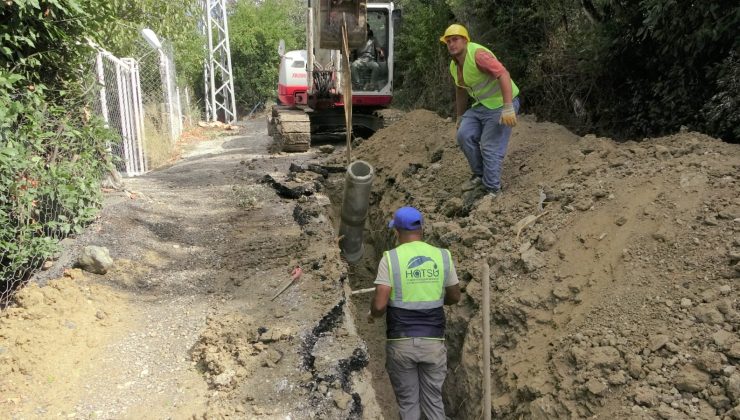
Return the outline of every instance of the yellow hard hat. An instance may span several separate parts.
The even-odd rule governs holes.
[[[463,26],[459,24],[453,24],[448,27],[444,33],[440,38],[440,42],[445,43],[446,37],[456,35],[464,37],[469,43],[470,41],[469,35],[467,29]]]

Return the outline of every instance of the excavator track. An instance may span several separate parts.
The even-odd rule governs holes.
[[[282,106],[276,105],[268,116],[268,135],[273,136],[273,150],[287,152],[304,152],[310,149],[311,128],[309,116],[302,110],[293,109]]]

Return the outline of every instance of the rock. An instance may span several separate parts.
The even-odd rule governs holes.
[[[488,240],[492,237],[492,233],[490,229],[484,226],[480,225],[475,225],[465,229],[462,233],[461,238],[463,245],[470,246],[474,243],[479,240]]]
[[[534,248],[531,248],[521,254],[521,260],[523,264],[525,272],[530,273],[546,265],[546,261],[542,254]]]
[[[464,203],[462,199],[458,197],[452,197],[454,198],[447,199],[442,202],[441,213],[448,217],[454,217],[463,213]]]
[[[693,392],[697,392],[702,390],[710,384],[710,376],[693,365],[687,365],[674,376],[673,381],[675,387],[680,391]]]
[[[607,385],[603,383],[599,380],[595,378],[591,378],[586,385],[587,390],[592,394],[598,396],[602,396],[608,389]]]
[[[590,209],[593,205],[594,203],[592,199],[593,198],[587,197],[582,199],[575,203],[574,202],[574,206],[577,210],[582,211],[586,211]]]
[[[719,348],[724,350],[729,349],[732,344],[737,341],[736,335],[731,332],[723,330],[720,330],[711,335],[713,341]]]
[[[269,360],[275,364],[276,364],[282,359],[283,355],[282,353],[277,350],[270,348],[267,352],[267,356]]]
[[[442,235],[439,239],[440,243],[445,247],[449,247],[453,244],[460,242],[461,239],[460,235],[460,231],[451,231]]]
[[[719,373],[723,366],[722,356],[719,353],[710,351],[705,351],[698,356],[694,364],[700,369],[706,372],[711,373]]]
[[[602,346],[589,349],[585,351],[576,347],[572,350],[572,355],[574,356],[577,365],[580,369],[592,366],[594,367],[607,368],[615,368],[620,366],[623,361],[619,352],[616,348],[609,346]],[[576,349],[581,351],[577,352],[576,353]]]
[[[660,404],[655,413],[662,419],[667,420],[673,420],[686,418],[686,416],[682,415],[681,412],[675,409],[664,404]]]
[[[665,345],[669,341],[669,337],[667,335],[660,334],[652,336],[649,341],[648,348],[653,352],[657,351]]]
[[[719,291],[722,296],[725,296],[730,294],[732,290],[732,287],[729,285],[724,285],[719,287]]]
[[[667,147],[660,145],[655,145],[654,149],[655,151],[655,156],[658,160],[662,160],[663,161],[668,160],[672,158],[670,151]]]
[[[552,248],[556,242],[557,238],[555,234],[549,230],[546,230],[539,235],[535,244],[535,248],[540,251],[546,251]]]
[[[722,324],[724,321],[724,317],[716,308],[706,304],[702,304],[697,306],[694,310],[694,315],[700,322],[708,324]]]
[[[726,413],[726,416],[734,420],[740,420],[740,404],[736,406],[731,410]]]
[[[569,411],[551,395],[547,394],[532,401],[529,405],[530,412],[529,419],[534,420],[545,420],[561,418],[568,418]],[[495,418],[500,418],[500,416],[496,416]]]
[[[692,302],[691,299],[686,298],[682,298],[680,302],[680,306],[683,308],[689,308],[692,306]]]
[[[212,378],[212,381],[215,386],[222,387],[229,387],[234,379],[236,372],[233,370],[228,370]]]
[[[568,287],[564,285],[558,285],[553,289],[552,294],[557,298],[561,300],[566,300],[570,299],[571,295],[571,293]]]
[[[729,407],[731,403],[729,398],[723,394],[718,395],[712,395],[707,399],[710,405],[716,409],[723,409]]]
[[[615,220],[615,224],[618,226],[622,226],[627,223],[627,218],[623,216],[621,216]]]
[[[612,374],[607,378],[607,382],[611,385],[615,385],[617,386],[626,384],[628,382],[628,378],[624,371],[620,370]]]
[[[641,376],[643,372],[642,367],[642,360],[638,357],[640,356],[636,356],[629,359],[628,358],[627,367],[628,372],[633,378],[637,379]]]
[[[730,348],[725,354],[729,357],[736,359],[740,359],[740,342],[734,342],[730,347]]]
[[[737,404],[740,403],[740,373],[736,372],[729,377],[725,386],[725,390],[728,397],[732,400],[733,404]]]
[[[646,364],[645,367],[649,370],[658,372],[663,366],[663,359],[660,357],[654,357],[653,360]]]
[[[672,353],[677,353],[680,351],[680,347],[676,344],[672,342],[669,341],[669,342],[665,344],[664,348],[668,351]]]
[[[320,146],[319,147],[319,151],[322,153],[326,154],[330,154],[334,152],[336,147],[330,144],[325,144]]]
[[[643,386],[637,388],[634,393],[633,398],[636,403],[642,406],[651,407],[658,405],[659,400],[657,392],[652,388]]]
[[[337,407],[341,410],[346,410],[349,406],[349,405],[352,400],[352,396],[342,390],[338,390],[333,393],[333,400]]]
[[[105,247],[91,246],[86,246],[83,251],[83,253],[77,261],[74,267],[78,267],[86,271],[97,274],[106,274],[108,270],[112,267],[113,261],[109,254],[109,250]]]

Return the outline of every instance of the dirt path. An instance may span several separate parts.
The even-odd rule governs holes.
[[[368,362],[363,343],[357,337],[346,311],[342,281],[347,276],[334,243],[328,198],[318,191],[317,174],[289,172],[289,165],[315,161],[315,154],[267,155],[269,140],[262,120],[249,121],[239,135],[195,143],[177,164],[125,182],[127,191],[108,194],[100,220],[81,236],[65,243],[66,250],[52,269],[38,276],[37,283],[19,294],[20,307],[9,309],[0,320],[1,410],[12,418],[59,416],[75,418],[180,418],[196,415],[219,416],[225,415],[310,418],[375,416],[374,395],[362,367]],[[84,245],[106,246],[115,260],[115,268],[103,277],[68,269]],[[299,283],[272,302],[270,298],[297,264],[304,269]],[[288,187],[310,192],[288,199],[279,197],[271,182],[262,182],[266,175]]]

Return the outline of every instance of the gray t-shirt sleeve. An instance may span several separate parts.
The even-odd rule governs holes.
[[[374,284],[386,285],[392,287],[389,276],[388,265],[385,254],[384,253],[379,263],[376,278]]]
[[[447,287],[453,286],[459,283],[459,280],[457,275],[455,266],[454,262],[451,257],[451,252],[450,254],[450,271],[449,275],[444,284],[445,289]]]

